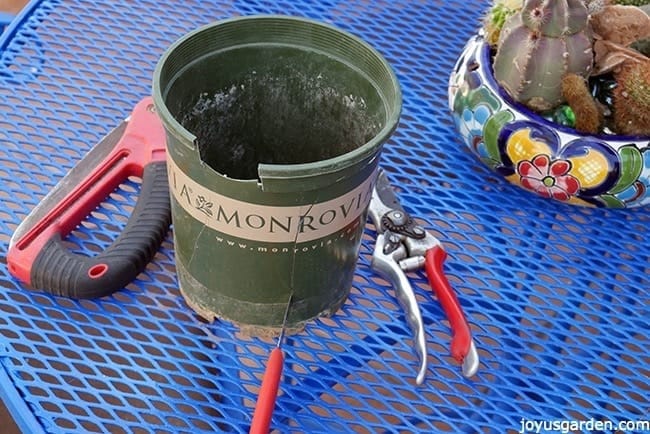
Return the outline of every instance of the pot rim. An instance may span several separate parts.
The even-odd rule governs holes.
[[[377,49],[361,38],[347,31],[327,23],[313,19],[288,15],[264,14],[233,17],[212,22],[197,28],[181,36],[167,47],[160,57],[153,73],[152,95],[160,116],[167,125],[167,132],[184,142],[195,144],[196,136],[186,129],[180,123],[171,113],[167,106],[160,83],[162,71],[168,60],[169,56],[189,43],[198,36],[216,27],[225,27],[242,23],[255,23],[259,25],[275,22],[293,23],[310,26],[339,35],[367,52],[377,60],[389,79],[391,90],[394,94],[394,105],[386,104],[385,95],[381,95],[386,105],[386,117],[384,125],[370,140],[347,152],[327,159],[307,163],[285,164],[258,163],[257,168],[259,179],[232,179],[243,182],[256,182],[270,178],[300,178],[309,177],[324,170],[329,171],[343,170],[369,158],[376,158],[378,149],[392,136],[398,125],[403,106],[403,99],[401,87],[395,71],[390,63]]]

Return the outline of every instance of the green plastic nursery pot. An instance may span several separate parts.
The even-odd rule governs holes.
[[[254,329],[280,327],[290,294],[294,293],[287,327],[297,327],[310,319],[334,312],[347,299],[352,281],[381,149],[397,125],[401,109],[401,93],[397,79],[384,58],[361,39],[330,26],[315,21],[281,16],[252,16],[216,22],[185,35],[165,52],[154,71],[153,100],[167,132],[168,164],[177,272],[181,291],[189,305],[206,319],[223,318]]]

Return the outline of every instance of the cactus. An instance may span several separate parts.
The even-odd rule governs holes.
[[[611,2],[614,4],[622,5],[637,6],[637,7],[646,5],[650,4],[650,0],[615,0]]]
[[[575,129],[580,132],[594,134],[599,133],[603,118],[594,98],[591,94],[586,82],[582,77],[572,73],[564,75],[562,82],[562,94],[571,108],[575,116]]]
[[[650,61],[643,63],[631,62],[624,64],[616,74],[617,87],[614,90],[614,119],[616,128],[618,133],[630,135],[650,135]]]
[[[637,51],[647,57],[650,57],[650,38],[646,38],[646,39],[639,40],[630,45],[630,49],[631,48]]]
[[[537,111],[549,110],[564,102],[561,92],[561,78],[568,73],[575,73],[587,79],[593,67],[592,34],[588,18],[588,10],[583,0],[525,0],[521,11],[509,17],[501,31],[494,63],[494,73],[498,82],[513,99],[520,102]]]
[[[608,0],[585,0],[585,4],[587,8],[589,15],[593,15],[598,13],[602,11],[605,7],[607,4]]]
[[[507,19],[521,9],[521,1],[503,0],[497,0],[486,15],[484,21],[484,28],[486,35],[486,40],[490,46],[494,47],[497,45],[501,31]]]

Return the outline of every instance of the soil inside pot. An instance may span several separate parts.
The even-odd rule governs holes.
[[[258,163],[277,164],[297,164],[325,160],[348,152],[368,142],[380,131],[385,122],[385,110],[378,92],[358,70],[323,54],[290,47],[252,47],[234,48],[195,63],[182,75],[205,83],[201,86],[192,85],[197,91],[183,95],[178,118],[186,129],[196,136],[201,159],[218,172],[237,179],[256,179]]]

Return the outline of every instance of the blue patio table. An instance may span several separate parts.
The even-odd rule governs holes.
[[[451,432],[517,432],[534,421],[578,422],[611,421],[615,423],[648,419],[650,404],[650,310],[650,215],[647,209],[624,211],[578,208],[544,200],[512,186],[482,166],[460,141],[447,108],[447,78],[466,40],[473,34],[489,4],[484,1],[298,1],[180,1],[34,0],[0,38],[0,248],[4,254],[16,226],[67,171],[151,89],[152,70],[164,49],[182,34],[207,22],[238,15],[273,13],[304,16],[328,22],[362,37],[384,54],[398,74],[405,95],[401,125],[385,147],[382,163],[409,212],[421,217],[449,251],[446,270],[471,323],[482,363],[478,375],[466,380],[448,353],[449,326],[422,273],[410,273],[425,320],[430,367],[425,385],[415,386],[410,333],[389,284],[375,275],[369,265],[375,234],[371,225],[366,230],[350,299],[333,317],[316,321],[284,344],[287,360],[272,426],[279,432]],[[230,322],[204,323],[185,304],[177,287],[170,236],[144,273],[124,290],[104,299],[79,301],[51,296],[25,287],[9,275],[4,259],[0,265],[0,395],[25,433],[102,432],[247,432],[264,364],[273,341],[243,336]],[[109,244],[126,220],[139,191],[136,181],[127,181],[68,240],[72,249],[89,254]]]

